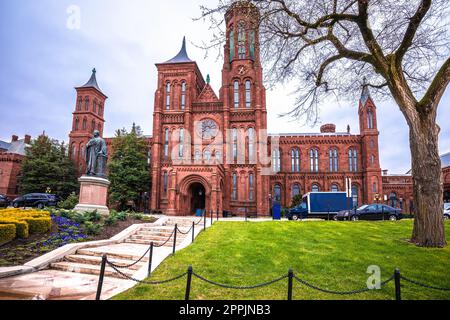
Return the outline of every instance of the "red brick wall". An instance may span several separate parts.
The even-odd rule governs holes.
[[[11,199],[13,199],[18,196],[17,189],[17,179],[21,169],[22,162],[24,157],[20,155],[3,153],[0,153],[0,193],[5,194]]]

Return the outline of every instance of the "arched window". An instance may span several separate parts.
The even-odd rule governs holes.
[[[310,152],[310,166],[311,172],[315,173],[319,172],[319,153],[317,149],[311,149]]]
[[[336,184],[332,184],[331,188],[331,192],[339,192],[339,186]]]
[[[249,163],[252,164],[256,163],[255,154],[255,146],[254,148],[255,142],[255,131],[253,128],[249,128],[248,133],[248,141],[249,159]]]
[[[372,110],[369,110],[367,114],[368,122],[368,129],[373,129],[374,127],[374,119]]]
[[[375,155],[372,155],[371,158],[371,164],[374,165],[375,163],[375,159],[376,161]]]
[[[97,104],[98,104],[96,99],[94,99],[93,106],[93,112],[96,113],[97,111]]]
[[[163,174],[163,195],[166,196],[167,196],[168,188],[168,173],[165,171]]]
[[[233,177],[232,186],[233,187],[232,192],[232,200],[237,200],[237,192],[238,182],[237,173],[233,173]]]
[[[352,195],[353,203],[353,207],[358,207],[359,203],[359,189],[357,185],[352,185]]]
[[[72,143],[72,160],[75,160],[77,157],[77,150],[75,142],[73,145]]]
[[[80,151],[79,149],[80,153],[80,157],[81,159],[85,159],[86,157],[85,151],[85,147],[82,143],[80,146]]]
[[[238,81],[234,81],[234,108],[239,108],[239,83]]]
[[[166,110],[170,110],[171,104],[171,84],[168,82],[166,85]]]
[[[353,149],[350,149],[348,154],[349,170],[351,172],[357,172],[358,170],[358,160],[357,151],[355,148],[351,148]]]
[[[208,149],[207,148],[204,152],[204,160],[208,162],[211,160],[211,151]]]
[[[197,151],[195,151],[194,159],[197,163],[201,161],[201,153],[198,149]]]
[[[338,172],[339,168],[339,161],[338,150],[334,148],[329,151],[329,156],[330,172]]]
[[[376,193],[378,192],[377,184],[375,181],[373,184],[373,192]]]
[[[79,130],[79,119],[77,118],[76,117],[74,130],[77,131]]]
[[[251,83],[248,79],[245,83],[245,91],[246,103],[246,107],[249,108],[251,107]]]
[[[251,173],[249,175],[249,200],[252,201],[254,200],[254,175],[255,174]]]
[[[184,129],[180,129],[179,140],[179,157],[182,158],[183,158],[184,154],[184,145],[185,141],[184,134]]]
[[[91,123],[91,131],[93,132],[95,129],[96,131],[95,120],[92,120]]]
[[[82,111],[83,98],[82,100],[81,96],[78,101],[77,111],[78,109],[78,111]]]
[[[166,159],[169,155],[169,129],[167,128],[165,129],[164,138],[164,157],[166,157]]]
[[[314,192],[320,192],[320,186],[317,184],[313,184],[311,189],[313,193]]]
[[[255,31],[253,30],[249,33],[250,51],[250,59],[254,60],[255,58],[255,38],[256,40]]]
[[[398,201],[397,194],[395,192],[391,192],[393,193],[390,193],[389,200],[390,206],[395,208],[396,207],[397,207]]]
[[[98,131],[101,132],[102,130],[102,126],[99,122],[98,127]]]
[[[273,171],[276,173],[281,172],[281,153],[280,149],[276,149],[272,150],[272,159]]]
[[[103,114],[103,108],[101,104],[99,104],[98,109],[98,115],[102,116]]]
[[[282,190],[281,186],[277,184],[277,185],[274,186],[274,200],[277,202],[281,202],[282,200]]]
[[[183,81],[181,85],[181,109],[184,110],[185,110],[186,102],[186,82]]]
[[[235,49],[235,35],[234,31],[233,26],[231,26],[230,37],[230,62],[234,59]]]
[[[83,119],[82,130],[87,130],[87,119],[85,119],[87,118]]]
[[[246,57],[246,37],[245,24],[242,22],[240,22],[238,28],[238,55],[239,59],[245,59]]]
[[[291,150],[291,168],[292,172],[300,172],[300,152],[298,148],[295,148]]]
[[[292,188],[292,198],[294,198],[296,196],[300,195],[301,189],[299,184],[294,184]]]
[[[85,97],[85,110],[88,111],[89,111],[89,97]]]
[[[233,128],[232,131],[232,135],[233,147],[232,145],[233,151],[233,161],[236,162],[238,158],[238,132],[236,128]]]

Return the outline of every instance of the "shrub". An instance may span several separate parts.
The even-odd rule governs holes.
[[[100,221],[102,217],[101,214],[99,214],[97,210],[96,210],[89,212],[85,212],[83,215],[85,219],[85,221],[94,222],[98,222]]]
[[[12,224],[15,226],[16,230],[16,237],[23,239],[25,239],[29,237],[29,227],[27,222],[25,221],[20,221],[12,219],[0,219],[0,225]]]
[[[42,218],[27,218],[24,220],[28,223],[29,227],[29,231],[31,234],[38,233],[46,233],[50,230],[52,225],[52,221],[51,218],[44,218],[40,217]]]
[[[0,224],[0,244],[1,244],[14,240],[16,237],[16,226],[13,224]]]
[[[58,207],[62,209],[71,210],[75,208],[79,201],[79,197],[75,194],[77,193],[72,193],[63,201],[61,201],[58,205]]]
[[[91,235],[97,235],[101,233],[103,226],[100,224],[95,224],[89,221],[84,224],[84,229],[86,233],[86,234]]]
[[[124,212],[121,212],[117,214],[117,219],[122,221],[126,221],[128,217],[128,213]]]
[[[104,222],[105,222],[105,225],[110,226],[114,226],[117,222],[118,220],[116,216],[112,215],[111,215],[107,217]]]

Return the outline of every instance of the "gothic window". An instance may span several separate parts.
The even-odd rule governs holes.
[[[368,129],[373,129],[374,127],[374,120],[373,113],[370,109],[367,114],[368,122]]]
[[[166,110],[170,110],[171,102],[171,84],[168,82],[166,85]]]
[[[99,104],[98,109],[98,115],[102,116],[103,112],[103,108],[101,104]]]
[[[89,111],[89,97],[86,97],[85,100],[85,111]]]
[[[394,192],[392,192],[389,197],[389,202],[390,206],[395,208],[396,206],[397,208],[398,201],[397,194]]]
[[[76,144],[73,144],[72,147],[72,160],[76,159],[77,155],[77,151]]]
[[[240,22],[238,28],[238,55],[239,59],[245,59],[246,57],[246,39],[245,24],[242,22]]]
[[[87,119],[83,119],[82,130],[87,130]]]
[[[204,151],[204,160],[208,162],[211,160],[211,151],[207,149],[207,150]]]
[[[179,157],[182,158],[183,158],[184,154],[184,141],[185,143],[184,134],[184,129],[180,129],[179,140]]]
[[[249,175],[249,200],[252,201],[254,200],[254,175],[255,174],[251,173]]]
[[[317,173],[318,171],[319,173],[319,153],[317,149],[311,149],[310,152],[310,166],[311,172]]]
[[[230,33],[230,62],[234,59],[235,49],[235,34],[232,25]]]
[[[91,131],[94,132],[92,131],[96,130],[95,124],[95,120],[92,120],[91,123]]]
[[[238,147],[237,142],[238,144],[237,130],[238,129],[234,128],[232,130],[233,151],[233,161],[237,161],[238,155]]]
[[[376,158],[375,157],[373,154],[371,157],[371,162],[373,166],[375,163]]]
[[[291,168],[292,172],[300,172],[300,152],[298,148],[295,148],[291,150]]]
[[[181,109],[184,110],[186,105],[186,82],[183,81],[181,85]]]
[[[329,158],[330,168],[330,172],[338,172],[339,166],[339,161],[338,150],[334,148],[329,151]]]
[[[238,184],[237,173],[233,173],[233,177],[232,186],[233,187],[232,194],[232,200],[237,200],[237,188]]]
[[[195,162],[197,162],[197,163],[201,161],[201,155],[200,151],[197,150],[195,153],[194,158]]]
[[[165,129],[164,140],[164,157],[166,157],[166,159],[169,155],[169,129],[167,128]]]
[[[215,158],[217,163],[222,163],[222,155],[221,151],[216,150],[215,153]]]
[[[93,112],[96,113],[97,111],[97,103],[98,105],[96,98],[93,103]]]
[[[79,130],[79,120],[78,117],[75,121],[75,126],[74,130],[77,131]]]
[[[273,150],[272,151],[272,160],[273,170],[276,174],[277,173],[281,171],[281,154],[280,149],[275,149]]]
[[[339,192],[339,188],[337,184],[332,184],[331,188],[331,192]]]
[[[166,172],[164,172],[163,177],[163,192],[164,196],[167,196],[168,186],[168,173]]]
[[[313,193],[314,192],[320,192],[320,186],[317,184],[313,184],[311,189]]]
[[[249,128],[248,132],[249,146],[249,163],[253,164],[254,162],[255,164],[255,146],[254,148],[255,140],[255,131],[253,128]]]
[[[249,35],[250,47],[250,59],[254,60],[255,58],[255,32],[256,31],[252,30]]]
[[[352,188],[352,195],[353,203],[353,207],[358,207],[359,201],[359,189],[357,185],[353,185]]]
[[[281,202],[282,200],[282,190],[281,186],[277,184],[277,185],[274,186],[274,200],[277,202]]]
[[[353,148],[349,150],[348,158],[349,162],[349,171],[352,172],[357,172],[358,170],[358,166],[357,162],[358,162],[357,150]]]
[[[376,193],[378,189],[377,187],[377,183],[375,181],[373,184],[373,192]]]
[[[239,83],[238,81],[234,81],[234,108],[238,108],[239,106]]]
[[[98,127],[98,131],[101,132],[102,128],[101,124],[99,122]]]
[[[248,79],[245,84],[245,91],[246,103],[246,107],[249,108],[251,107],[251,83]]]
[[[292,188],[292,198],[296,197],[296,196],[300,195],[301,189],[299,185],[300,184],[294,184]]]
[[[80,96],[78,103],[77,111],[78,109],[78,111],[82,111],[82,108],[83,100]]]

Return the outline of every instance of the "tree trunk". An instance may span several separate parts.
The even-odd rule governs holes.
[[[414,190],[414,211],[415,213],[414,226],[411,242],[419,246],[428,247],[444,247],[446,243],[443,213],[443,195],[441,162],[439,154],[438,143],[439,128],[436,123],[435,117],[429,114],[417,114],[417,116],[413,121],[409,121],[410,129],[410,144],[412,156],[412,170]]]

